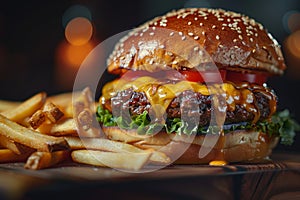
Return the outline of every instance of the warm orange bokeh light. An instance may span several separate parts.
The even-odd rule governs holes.
[[[69,67],[79,68],[81,64],[88,54],[92,51],[95,46],[93,42],[91,41],[89,41],[89,42],[83,45],[79,46],[75,46],[70,44],[66,42],[62,42],[59,46],[58,50],[57,51],[58,56],[57,54],[58,59],[61,64],[66,66]]]
[[[298,12],[294,12],[296,13],[291,14],[289,18],[287,23],[288,23],[289,30],[292,32],[293,32],[300,28],[300,23],[299,18],[300,20],[300,13]]]
[[[71,45],[71,44],[66,41],[62,41],[59,45],[56,51],[56,64],[55,75],[56,83],[61,89],[68,90],[72,89],[75,78],[78,71],[81,65],[84,60],[93,49],[95,46],[96,41],[90,41],[84,45],[78,46]]]
[[[82,17],[79,17],[72,19],[67,25],[65,29],[65,36],[67,40],[70,44],[78,46],[86,44],[90,39],[92,35],[93,31],[93,27],[91,22],[87,19]]]
[[[287,39],[287,47],[290,52],[296,57],[300,58],[300,30],[299,30],[295,32],[290,35]]]

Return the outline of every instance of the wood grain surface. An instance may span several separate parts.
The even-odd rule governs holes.
[[[31,170],[27,170],[23,168],[24,163],[0,164],[0,199],[90,199],[181,199],[271,199],[275,200],[280,199],[300,199],[300,155],[296,153],[274,153],[271,163],[257,164],[241,164],[229,165],[222,167],[215,167],[204,165],[173,165],[160,170],[148,173],[127,173],[112,169],[70,164],[65,164],[49,169],[35,171]]]

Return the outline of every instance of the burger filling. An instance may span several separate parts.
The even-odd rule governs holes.
[[[105,85],[100,100],[101,105],[98,107],[97,114],[98,121],[104,126],[118,126],[125,129],[136,129],[138,134],[151,134],[162,130],[168,133],[187,134],[201,134],[214,133],[214,127],[210,124],[212,119],[219,121],[216,117],[222,118],[221,126],[225,133],[235,130],[255,130],[267,133],[270,135],[279,133],[282,138],[282,142],[289,145],[293,140],[294,130],[297,124],[291,119],[287,111],[275,115],[276,109],[277,98],[273,91],[266,87],[257,84],[243,83],[235,84],[231,82],[226,82],[209,86],[202,83],[192,82],[184,80],[171,81],[161,80],[148,76],[146,77],[140,77],[130,81],[122,79],[116,80]],[[215,116],[217,112],[222,116]]]

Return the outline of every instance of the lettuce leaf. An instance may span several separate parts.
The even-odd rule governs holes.
[[[147,111],[144,111],[141,115],[133,116],[130,120],[121,118],[121,116],[117,117],[113,117],[112,113],[105,109],[99,106],[96,114],[97,120],[105,126],[118,126],[124,129],[137,129],[137,134],[152,134],[164,129],[167,133],[171,133],[175,132],[178,134],[184,134],[188,135],[195,134],[214,134],[218,133],[218,128],[210,126],[211,127],[199,127],[196,125],[191,125],[183,121],[179,118],[166,119],[166,124],[152,123]],[[225,134],[231,131],[238,130],[250,130],[261,131],[270,135],[271,136],[279,136],[281,139],[281,144],[287,145],[291,145],[293,143],[296,131],[300,131],[300,126],[291,116],[288,110],[284,110],[273,115],[270,121],[265,120],[254,124],[249,123],[245,123],[226,125],[223,127]]]

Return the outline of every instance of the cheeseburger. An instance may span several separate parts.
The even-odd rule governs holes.
[[[294,133],[284,131],[283,127],[286,122],[295,122],[288,118],[286,111],[282,114],[276,113],[277,98],[273,90],[266,85],[267,79],[272,76],[282,75],[286,67],[279,44],[261,24],[244,15],[220,9],[190,8],[170,12],[154,19],[133,30],[121,39],[114,49],[107,61],[107,69],[109,73],[119,75],[117,79],[104,85],[100,99],[100,105],[97,110],[97,118],[105,134],[109,139],[129,143],[145,149],[149,148],[164,152],[171,157],[173,162],[185,164],[194,164],[207,163],[219,165],[235,162],[259,162],[265,160],[269,156],[279,140],[284,143],[290,143]]]

